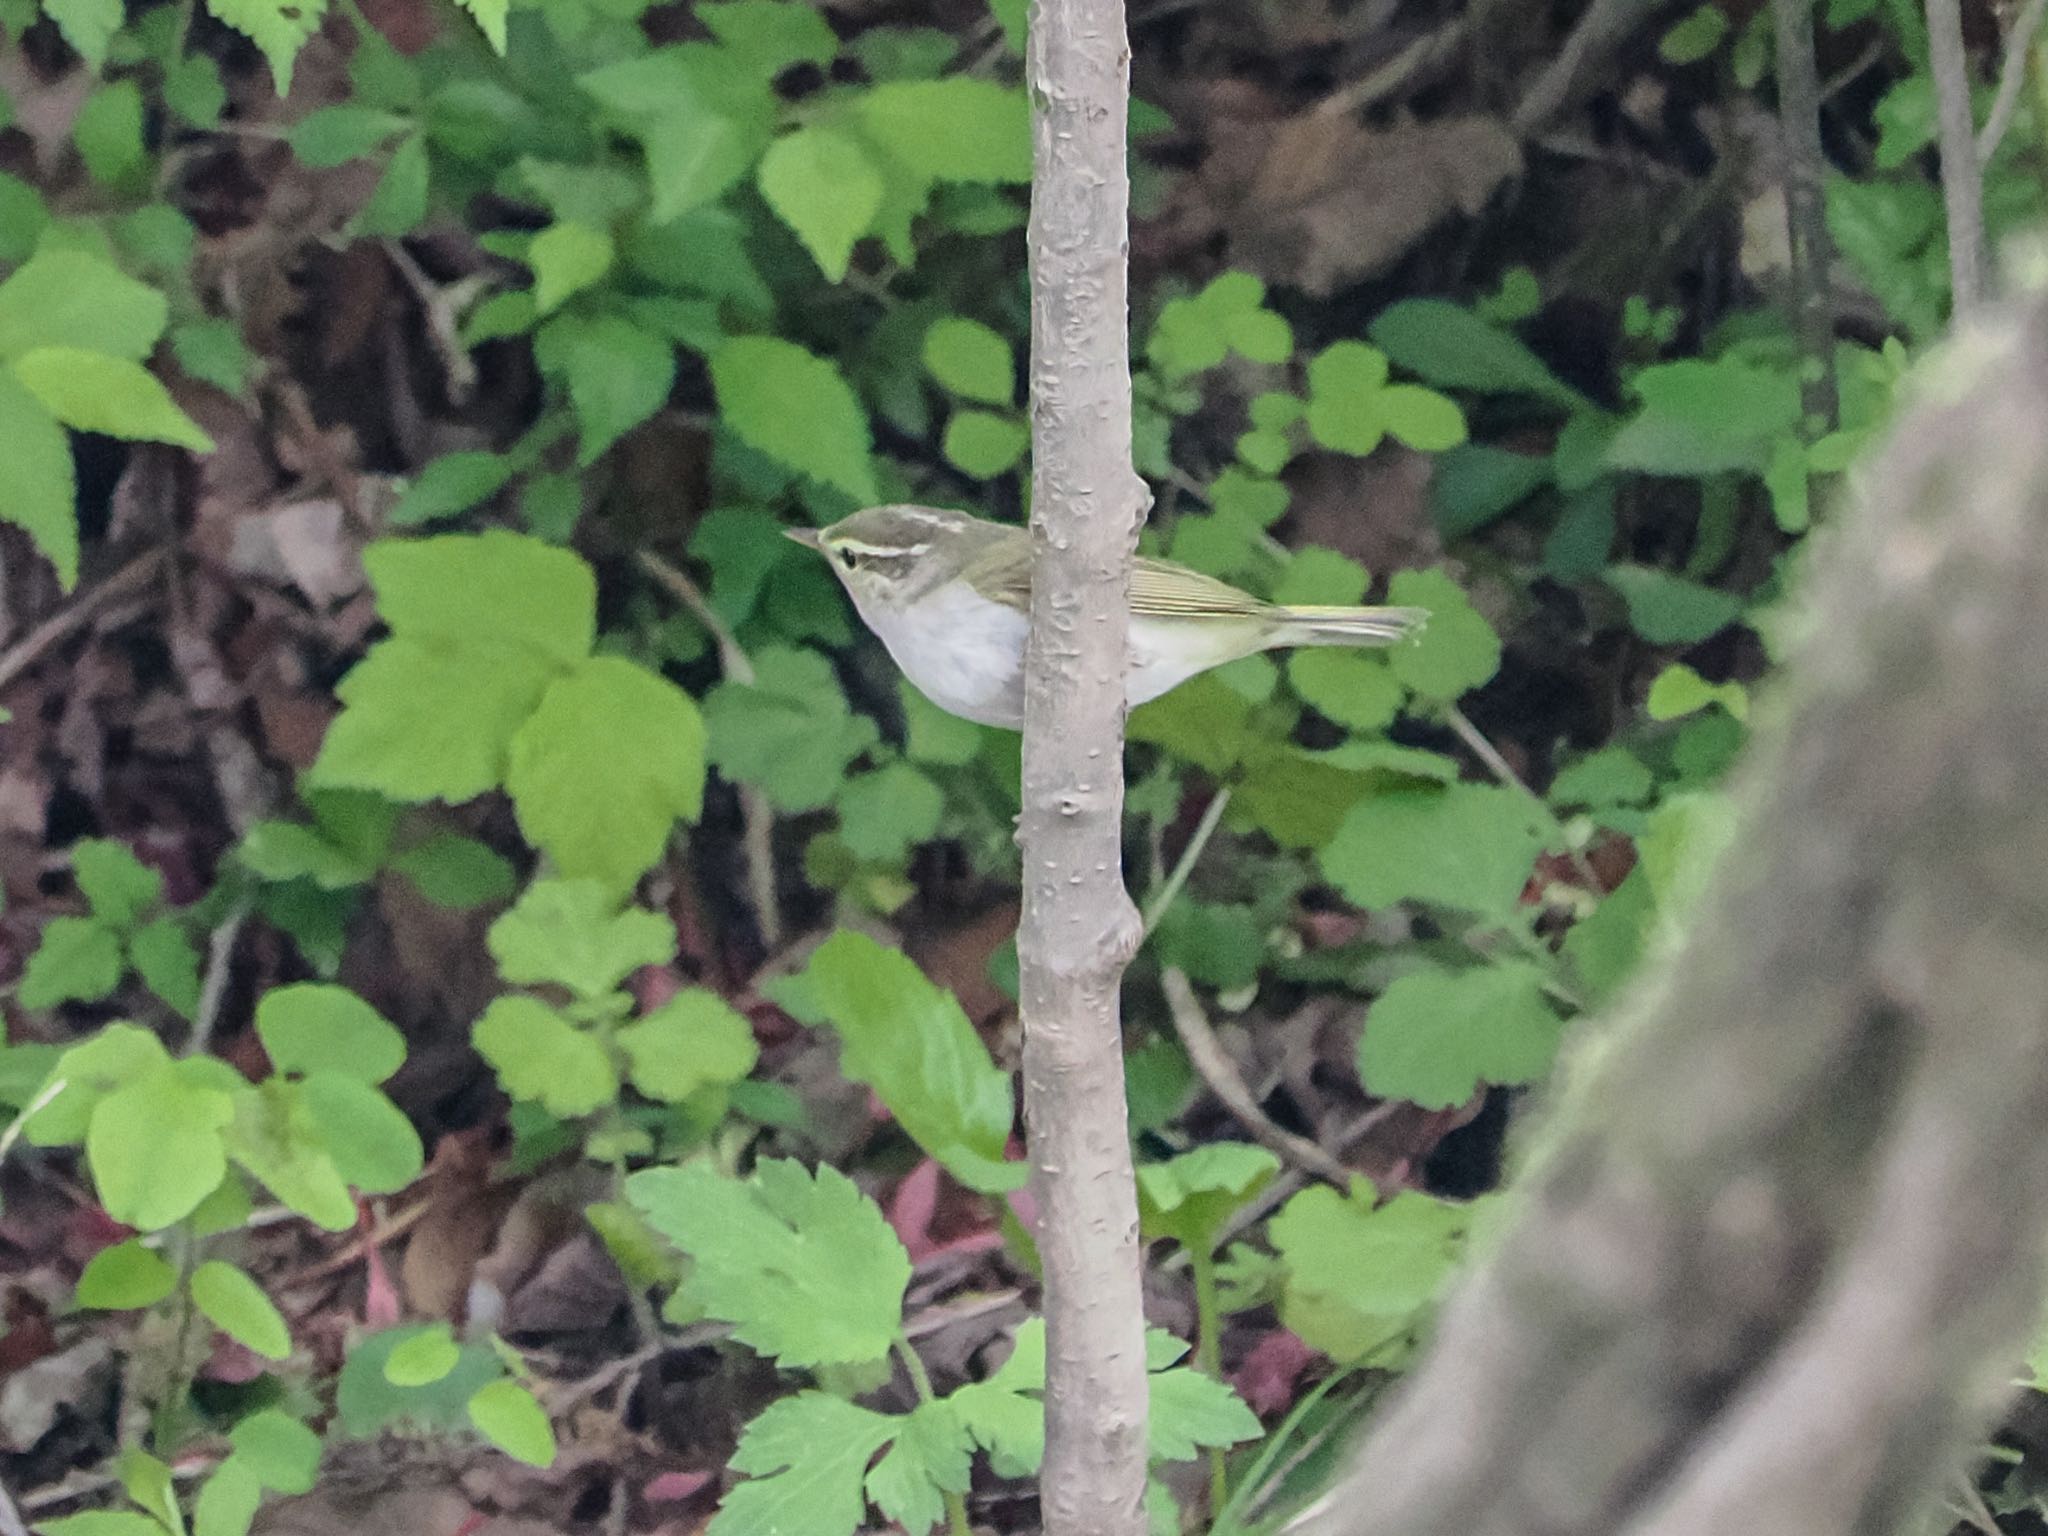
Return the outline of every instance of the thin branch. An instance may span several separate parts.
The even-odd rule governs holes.
[[[1793,321],[1806,361],[1801,397],[1806,414],[1833,426],[1838,410],[1834,365],[1834,314],[1829,279],[1832,254],[1825,213],[1825,154],[1820,134],[1821,89],[1815,56],[1813,0],[1773,0],[1779,109],[1785,152],[1783,191],[1787,217]]]
[[[784,937],[779,907],[773,846],[774,811],[759,789],[743,785],[737,786],[742,816],[742,846],[749,888],[763,946],[770,952],[780,949]],[[709,632],[719,652],[722,672],[732,681],[749,687],[756,682],[756,673],[747,654],[691,577],[650,551],[641,550],[637,559],[643,570],[669,591]]]
[[[1186,883],[1194,867],[1216,830],[1232,796],[1231,787],[1223,786],[1211,799],[1174,868],[1146,906],[1142,921],[1145,935],[1149,937]]]
[[[1942,190],[1945,203],[1952,287],[1952,318],[1961,319],[1978,306],[1983,296],[1985,230],[1983,221],[1981,169],[1972,116],[1969,63],[1962,30],[1960,0],[1925,0],[1930,72],[1934,82]]]
[[[0,655],[0,688],[4,688],[39,659],[44,652],[87,623],[109,604],[138,590],[156,575],[169,556],[169,549],[160,547],[144,553],[92,588],[78,595]]]
[[[1459,14],[1436,29],[1417,38],[1371,72],[1319,101],[1313,111],[1320,116],[1339,115],[1366,110],[1447,68],[1468,47],[1474,23],[1469,15]]]
[[[1980,169],[1988,165],[2017,114],[2035,35],[2048,8],[2048,0],[2027,0],[2007,36],[1997,91],[1985,124],[1975,141]]]
[[[60,1076],[49,1080],[20,1110],[0,1134],[0,1163],[4,1163],[5,1159],[20,1138],[30,1120],[53,1101],[68,1085],[68,1079]]]
[[[1640,29],[1650,24],[1659,14],[1675,8],[1673,0],[1592,0],[1547,68],[1523,96],[1509,124],[1518,138],[1529,141],[1597,86],[1601,66]]]
[[[1308,1173],[1347,1192],[1358,1175],[1313,1141],[1283,1129],[1264,1113],[1216,1035],[1185,973],[1169,966],[1162,973],[1162,988],[1177,1032],[1193,1066],[1214,1095],[1259,1143]]]
[[[194,1057],[206,1054],[214,1033],[230,976],[233,953],[249,911],[248,906],[237,906],[213,932],[209,940],[207,969],[203,980],[192,1029],[183,1054]]]

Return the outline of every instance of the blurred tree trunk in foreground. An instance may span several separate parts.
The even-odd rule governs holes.
[[[1683,945],[1587,1048],[1560,1094],[1502,1236],[1445,1307],[1436,1340],[1330,1493],[1295,1521],[1290,1536],[1583,1536],[1809,1536],[1894,1529],[1942,1486],[1998,1410],[2041,1310],[2048,1203],[2048,411],[2048,301],[2041,293],[1986,314],[1921,370],[1914,399],[1815,560],[1801,645],[1740,783],[1735,840],[1688,920]]]

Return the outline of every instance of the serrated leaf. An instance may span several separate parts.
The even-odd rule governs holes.
[[[472,1029],[475,1049],[492,1065],[507,1094],[539,1104],[559,1118],[575,1118],[617,1101],[617,1073],[602,1043],[538,999],[512,994],[493,1000]]]
[[[1562,382],[1541,359],[1515,337],[1449,300],[1425,299],[1402,300],[1381,313],[1368,329],[1371,339],[1394,363],[1437,386],[1486,393],[1519,393],[1533,395],[1577,410],[1590,405],[1579,392]]]
[[[295,58],[301,46],[318,30],[326,11],[326,0],[208,0],[208,10],[217,18],[249,37],[264,55],[270,67],[279,99],[290,96]]]
[[[762,159],[757,173],[760,189],[768,204],[801,239],[828,281],[836,283],[845,277],[854,245],[871,227],[882,203],[885,179],[860,141],[827,125],[803,127],[774,141]]]
[[[455,646],[488,641],[530,649],[561,668],[573,665],[589,654],[595,633],[595,578],[588,564],[574,554],[532,538],[500,529],[477,535],[447,535],[425,539],[377,541],[364,552],[365,567],[378,599],[378,611],[397,636]]]
[[[166,1260],[135,1238],[101,1250],[88,1263],[74,1288],[73,1299],[77,1306],[90,1309],[125,1310],[152,1306],[171,1294],[177,1283],[177,1270]]]
[[[0,497],[0,518],[24,530],[35,548],[52,564],[63,590],[70,591],[78,576],[79,539],[75,500],[75,473],[70,447],[63,429],[41,403],[4,368],[0,366],[0,440],[8,444],[8,472]]]
[[[1004,1158],[1015,1115],[1010,1076],[996,1066],[953,995],[929,981],[913,961],[852,930],[841,930],[817,948],[805,969],[773,994],[807,1023],[827,1022],[841,1040],[841,1069],[847,1077],[871,1086],[914,1140],[967,1186],[992,1194],[1021,1187],[1027,1166]]]
[[[1270,1181],[1280,1168],[1278,1158],[1264,1148],[1242,1143],[1214,1142],[1197,1147],[1164,1162],[1143,1165],[1136,1172],[1143,1228],[1147,1234],[1170,1237],[1192,1252],[1208,1253],[1232,1214]]]
[[[1151,1373],[1149,1378],[1148,1449],[1154,1460],[1185,1461],[1196,1459],[1205,1448],[1220,1448],[1258,1438],[1263,1431],[1257,1416],[1228,1385],[1185,1366]]]
[[[754,683],[723,682],[706,698],[703,712],[711,761],[727,778],[759,787],[777,808],[795,814],[830,804],[854,760],[881,739],[871,718],[852,713],[829,660],[815,651],[778,646],[763,648],[754,655]]]
[[[859,400],[835,364],[779,337],[750,336],[731,339],[710,357],[711,374],[723,423],[751,447],[864,503],[877,499],[868,422]]]
[[[632,907],[621,913],[615,898],[598,882],[587,880],[543,880],[534,882],[515,905],[492,924],[486,942],[505,980],[522,985],[556,983],[587,1001],[611,995],[627,977],[643,966],[663,964],[675,956],[675,926],[660,914]]]
[[[1455,972],[1429,968],[1406,973],[1390,983],[1370,1009],[1358,1052],[1359,1073],[1369,1091],[1382,1098],[1403,1099],[1429,1109],[1447,1109],[1470,1101],[1482,1084],[1513,1085],[1535,1081],[1548,1070],[1557,1047],[1561,1021],[1546,1001],[1544,973],[1529,962],[1507,961]]]
[[[770,1532],[801,1532],[805,1536],[851,1536],[865,1516],[864,1475],[873,1455],[897,1433],[903,1421],[815,1390],[775,1400],[749,1423],[732,1458],[732,1466],[750,1477],[727,1494],[705,1536],[750,1536]]]
[[[746,68],[769,78],[796,63],[810,63],[822,67],[830,63],[839,51],[839,40],[824,16],[812,5],[795,0],[720,0],[699,5],[694,13]]]
[[[36,253],[0,285],[0,359],[10,359],[42,347],[76,348],[134,362],[146,359],[165,329],[169,305],[162,294],[122,272],[101,256],[56,245]]]
[[[870,861],[896,861],[937,832],[944,807],[943,793],[931,779],[908,763],[898,762],[848,780],[838,796],[842,840],[857,857]]]
[[[877,1509],[910,1536],[925,1536],[944,1515],[944,1494],[965,1494],[970,1484],[973,1439],[950,1404],[943,1400],[922,1402],[900,1421],[894,1443],[866,1475],[864,1490]]]
[[[352,103],[344,103],[318,109],[291,126],[286,137],[297,160],[312,169],[328,169],[368,156],[410,125],[405,117],[376,108]]]
[[[392,153],[369,199],[364,203],[352,224],[353,232],[361,236],[395,238],[412,233],[426,216],[431,182],[431,171],[425,135],[416,131],[403,139]]]
[[[387,518],[392,527],[414,527],[466,512],[497,494],[518,470],[509,457],[484,451],[465,451],[444,455],[430,462],[407,486]]]
[[[1351,807],[1318,860],[1325,874],[1352,901],[1369,909],[1414,899],[1496,917],[1512,914],[1549,829],[1540,811],[1515,792],[1497,786],[1459,783],[1437,790],[1407,790],[1370,796]]]
[[[275,1069],[293,1075],[332,1071],[372,1085],[390,1077],[405,1061],[405,1044],[400,1033],[360,997],[343,987],[318,983],[299,983],[271,989],[263,995],[256,1008],[255,1028]]]
[[[1393,722],[1406,693],[1383,657],[1359,651],[1334,648],[1303,649],[1289,656],[1286,664],[1289,681],[1298,696],[1329,719],[1358,732],[1379,732]]]
[[[848,1178],[827,1166],[810,1173],[793,1161],[764,1160],[748,1182],[730,1178],[701,1163],[638,1172],[627,1179],[627,1196],[653,1226],[694,1261],[680,1292],[703,1314],[733,1324],[737,1338],[787,1368],[871,1362],[886,1355],[900,1328],[903,1296],[910,1274],[909,1258],[879,1209]]]
[[[1295,1195],[1269,1223],[1269,1238],[1288,1270],[1281,1315],[1307,1342],[1341,1360],[1353,1360],[1412,1325],[1417,1314],[1434,1300],[1462,1251],[1475,1207],[1453,1205],[1407,1190],[1377,1208],[1370,1186],[1360,1186],[1349,1197],[1320,1185]]]
[[[617,1031],[614,1038],[629,1060],[629,1081],[642,1093],[661,1102],[678,1103],[706,1085],[736,1082],[752,1071],[758,1057],[758,1046],[750,1023],[719,996],[703,987],[684,988],[666,1003]]]
[[[594,657],[549,687],[533,713],[512,738],[505,781],[523,833],[569,878],[592,877],[623,891],[660,858],[677,819],[694,821],[701,812],[705,769],[704,723],[691,699],[667,680],[621,657]]]
[[[507,52],[507,23],[511,0],[460,0],[461,6],[470,13],[494,51],[501,56]]]
[[[586,467],[627,432],[648,419],[666,403],[675,380],[675,354],[669,341],[615,314],[587,318],[573,315],[560,318],[547,332],[558,354],[579,429],[578,464]]]
[[[210,453],[213,440],[175,404],[161,383],[141,366],[125,359],[73,347],[48,346],[32,348],[15,357],[10,365],[16,381],[56,419],[74,430],[96,432],[126,440],[154,441]]]

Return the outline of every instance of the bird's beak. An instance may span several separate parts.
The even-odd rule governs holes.
[[[818,530],[805,528],[789,528],[783,530],[784,537],[815,551],[823,549]]]

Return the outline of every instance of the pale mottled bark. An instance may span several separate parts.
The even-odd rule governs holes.
[[[1741,829],[1675,954],[1570,1074],[1500,1241],[1447,1304],[1436,1339],[1333,1491],[1296,1522],[1293,1536],[1730,1536],[1827,1536],[1897,1529],[1957,1468],[2005,1396],[2018,1355],[2040,1315],[2048,1198],[2048,486],[2048,301],[1988,313],[1928,374],[1921,396],[1817,555],[1809,641],[1772,700],[1738,791]]]
[[[1974,309],[1983,297],[1985,234],[1982,206],[1982,181],[1971,97],[1972,79],[1962,27],[1960,0],[1925,0],[1929,65],[1936,93],[1937,134],[1949,248],[1953,315],[1960,318]]]
[[[1040,1484],[1047,1536],[1142,1536],[1146,1395],[1136,1207],[1124,1103],[1118,987],[1140,931],[1121,876],[1122,752],[1129,565],[1147,496],[1132,467],[1127,278],[1127,48],[1122,0],[1034,0],[1026,75],[1034,106],[1035,175],[1031,222],[1034,569],[1023,752],[1023,910],[1019,935],[1025,1109],[1039,1205],[1048,1341],[1047,1450]]]

